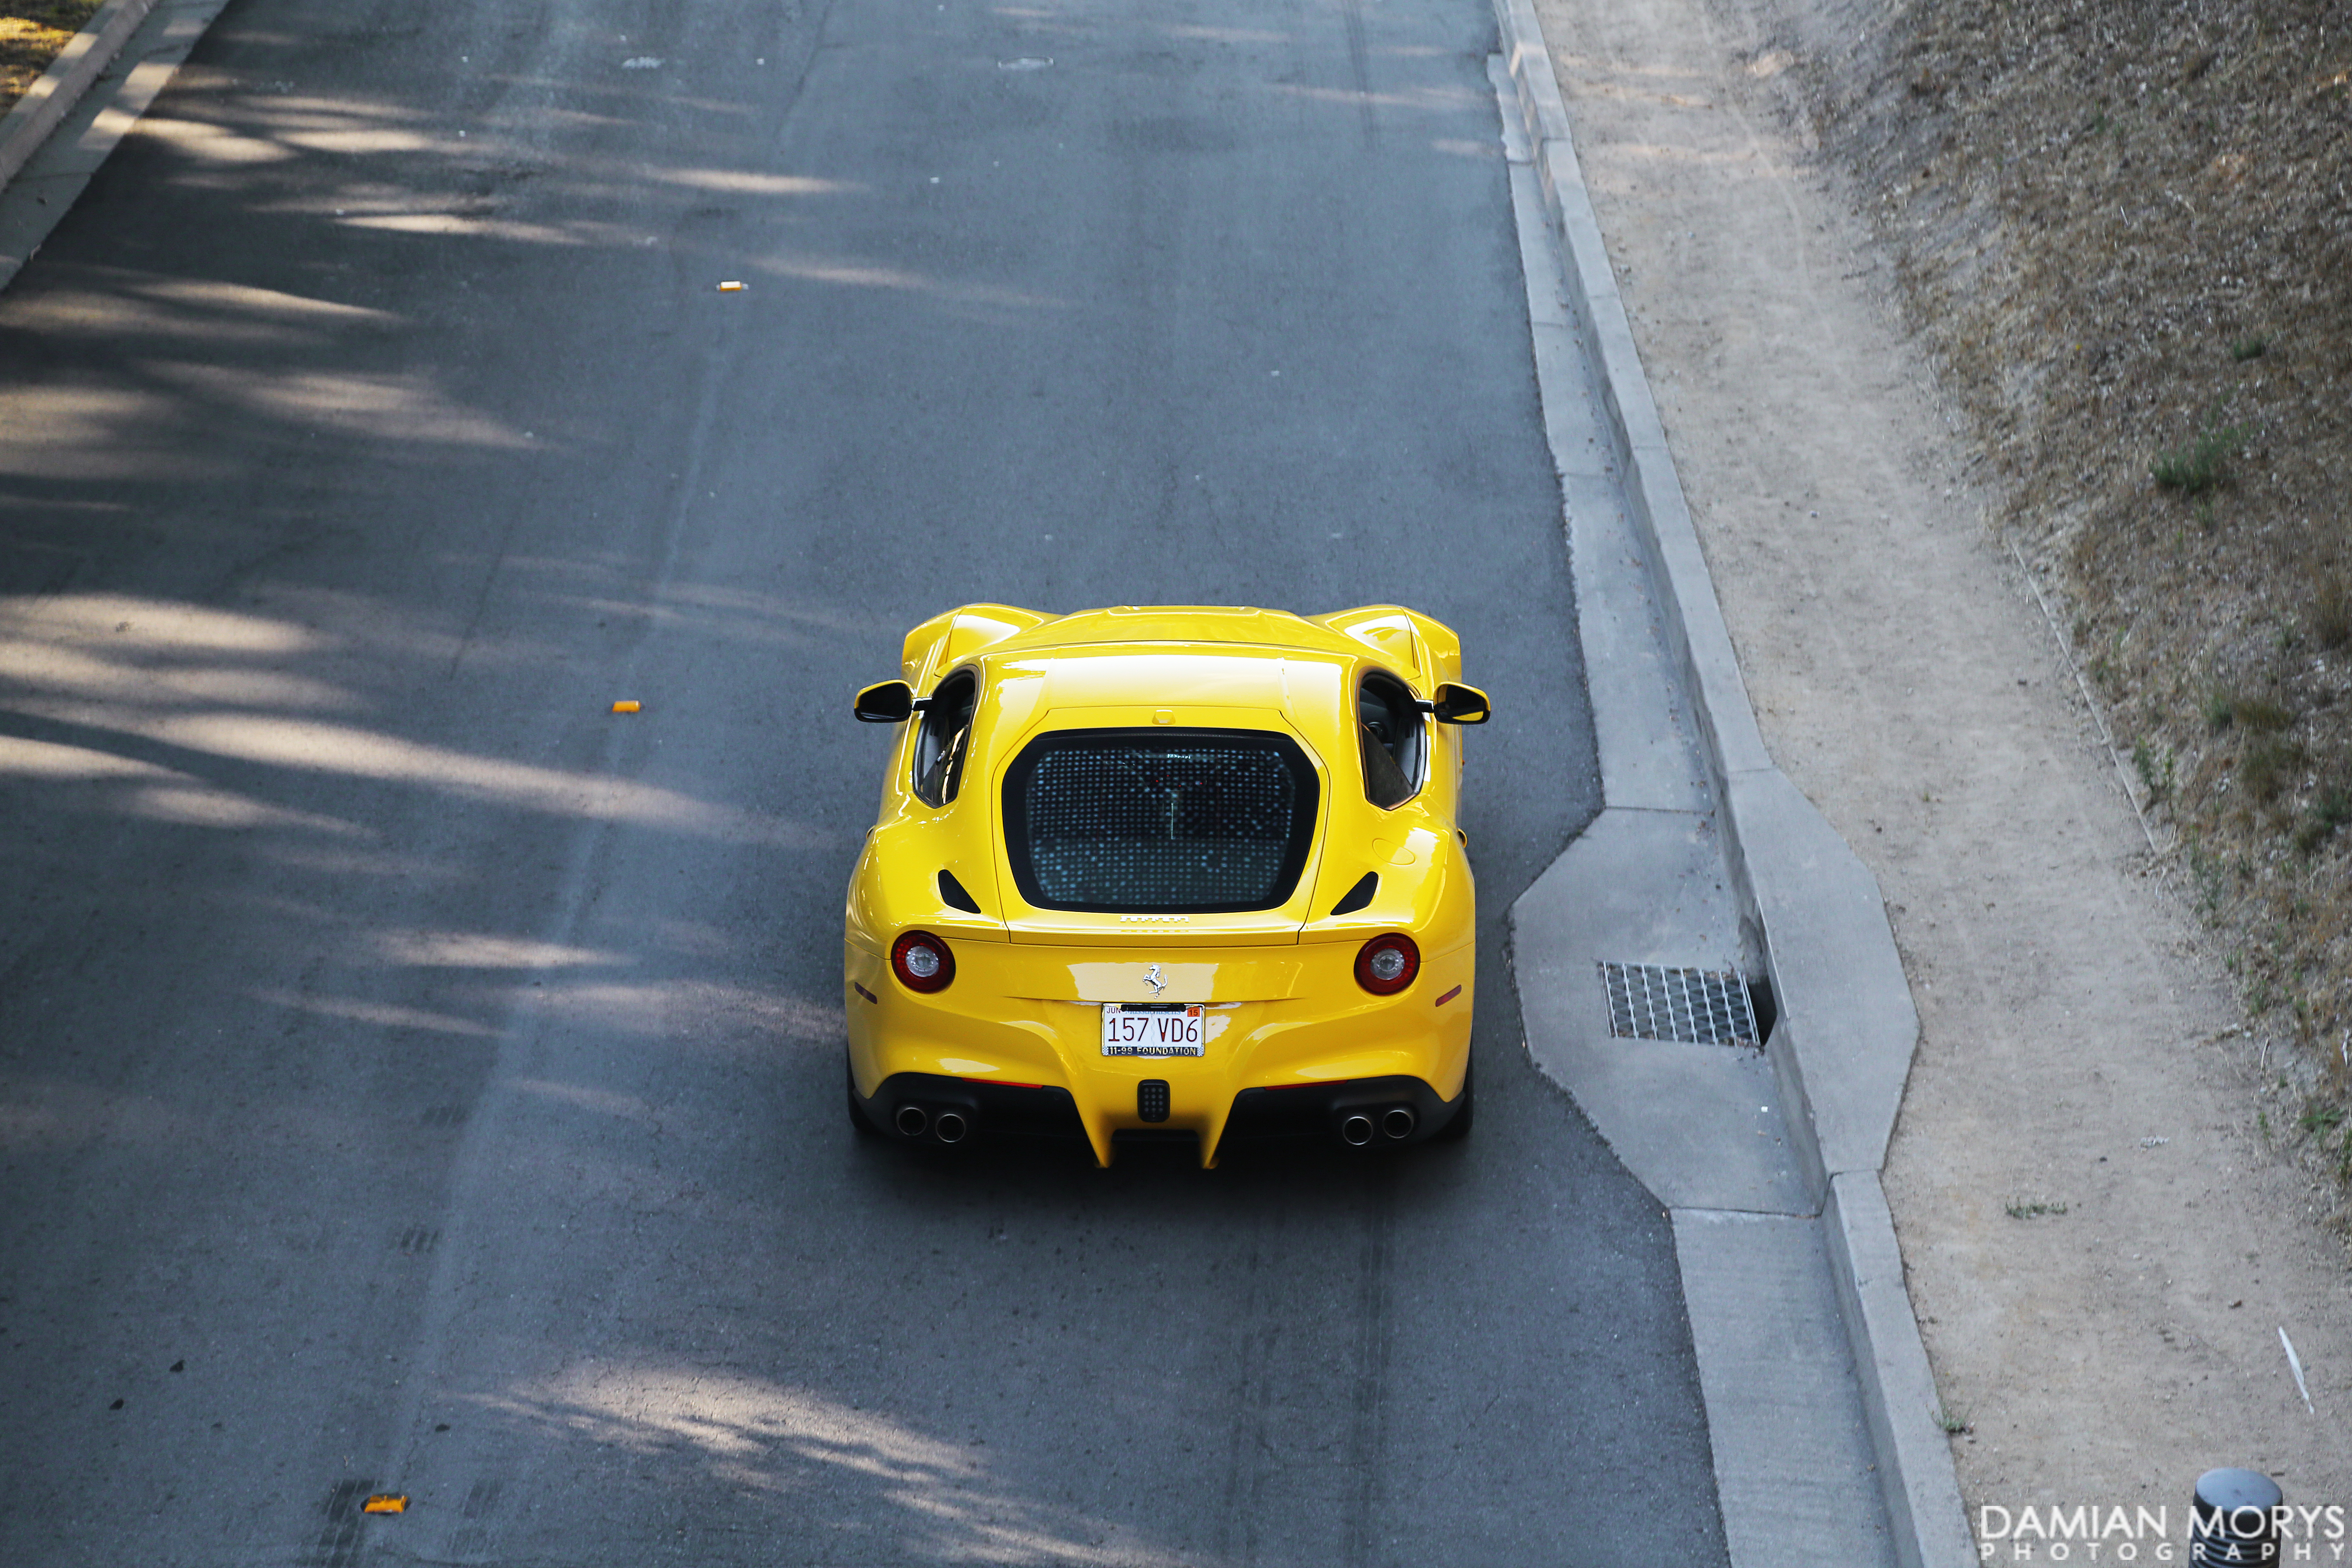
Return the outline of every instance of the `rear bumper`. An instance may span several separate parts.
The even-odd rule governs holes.
[[[1462,1100],[1445,1100],[1426,1081],[1407,1076],[1384,1077],[1243,1089],[1234,1097],[1214,1148],[1202,1148],[1203,1163],[1212,1163],[1223,1148],[1259,1142],[1302,1141],[1360,1148],[1399,1147],[1425,1140],[1445,1128],[1461,1107]],[[995,1138],[1040,1138],[1094,1143],[1076,1100],[1067,1089],[1055,1086],[1024,1086],[908,1071],[884,1079],[871,1097],[858,1096],[859,1110],[870,1125],[904,1142],[935,1144]],[[954,1131],[953,1138],[942,1137],[943,1121]]]
[[[1213,1162],[1230,1116],[1247,1107],[1251,1127],[1278,1134],[1325,1117],[1347,1085],[1407,1079],[1421,1086],[1391,1102],[1410,1109],[1414,1132],[1437,1121],[1465,1079],[1472,1029],[1475,944],[1468,940],[1425,953],[1421,972],[1406,991],[1386,996],[1367,993],[1353,976],[1354,944],[1333,942],[1234,952],[1192,948],[1165,963],[1169,1000],[1194,1002],[1207,1009],[1202,1057],[1145,1058],[1102,1055],[1102,1005],[1149,1000],[1144,966],[1119,950],[1029,948],[1005,943],[960,942],[955,980],[937,994],[909,991],[863,942],[845,942],[845,999],[852,1081],[870,1100],[900,1077],[1003,1087],[1045,1086],[1066,1092],[1099,1163],[1111,1163],[1113,1140],[1123,1134],[1190,1133]]]

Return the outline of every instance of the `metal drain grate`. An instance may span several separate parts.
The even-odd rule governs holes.
[[[1615,1037],[1758,1047],[1760,1043],[1759,1028],[1746,982],[1739,973],[1601,962],[1599,966],[1610,1003],[1612,1034]]]

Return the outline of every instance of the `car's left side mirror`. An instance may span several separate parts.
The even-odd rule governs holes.
[[[1491,717],[1491,707],[1486,694],[1476,689],[1463,684],[1440,684],[1435,690],[1432,706],[1433,716],[1441,723],[1469,725],[1484,723]]]
[[[905,680],[892,680],[870,686],[858,692],[854,706],[855,716],[861,721],[872,723],[899,723],[909,718],[915,708],[912,688]]]

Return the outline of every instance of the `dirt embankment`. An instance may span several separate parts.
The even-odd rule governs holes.
[[[2201,369],[2326,384],[2326,363],[2266,344],[2231,360],[2230,325],[2157,304],[2172,243],[2149,235],[2103,266],[2068,260],[2019,150],[2061,163],[2052,126],[2089,125],[2101,110],[2066,101],[2078,63],[2035,43],[2011,56],[1948,30],[1979,17],[2025,26],[2031,0],[1537,0],[1608,248],[1767,744],[1880,879],[1922,1023],[1922,1033],[1884,1176],[1965,1498],[2003,1507],[2126,1500],[2173,1508],[2217,1464],[2248,1464],[2279,1478],[2295,1500],[2341,1499],[2352,1488],[2352,1279],[2337,1239],[2308,1224],[2335,1200],[2281,1158],[2274,1006],[2248,1021],[2230,995],[2229,940],[2201,931],[2177,896],[2186,852],[2155,855],[2196,771],[2176,742],[2126,728],[2160,781],[2163,747],[2174,745],[2174,792],[2145,837],[2075,678],[2127,616],[2139,648],[2204,647],[2162,617],[2216,614],[2247,593],[2282,594],[2288,578],[2200,584],[2167,611],[2102,590],[2100,542],[2135,545],[2123,563],[2152,573],[2164,522],[2208,550],[2254,540],[2255,437],[2237,438],[2226,459],[2238,475],[2190,498],[2157,488],[2147,472],[2154,448],[2179,439],[2141,435],[2166,408],[2203,414],[2197,387],[2085,368],[2090,345]],[[2181,731],[2238,772],[2249,745],[2289,731],[2234,710],[2221,729],[2200,707]],[[2052,562],[2083,623],[2060,639],[1987,515],[2021,552]],[[2110,655],[2106,707],[2137,726],[2127,668]],[[1921,75],[1946,50],[1980,75],[1947,86]],[[2296,708],[2297,742],[2315,751],[2314,706]],[[2223,337],[2217,364],[2196,359],[2200,332]],[[2121,95],[2123,78],[2087,62],[2081,73]],[[2341,852],[2334,833],[2281,857]],[[2041,70],[2031,105],[2000,97]],[[2116,308],[2097,291],[2126,288],[2141,302]]]
[[[1856,176],[1899,275],[1900,297],[1991,461],[2008,536],[2063,586],[2074,653],[2107,704],[2143,807],[2231,946],[2229,961],[2251,1013],[2306,1047],[2274,1085],[2263,1124],[2342,1186],[2352,1185],[2352,10],[2337,0],[1907,0],[1826,50],[1790,40],[1822,150]]]

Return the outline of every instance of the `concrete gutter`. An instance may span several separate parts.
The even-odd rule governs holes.
[[[1765,1055],[1780,1096],[1798,1176],[1822,1225],[1836,1301],[1850,1343],[1896,1560],[1906,1568],[1958,1568],[1976,1561],[1930,1372],[1909,1299],[1880,1176],[1919,1027],[1875,879],[1772,761],[1762,741],[1576,157],[1564,103],[1531,0],[1495,0],[1506,66],[1566,277],[1570,326],[1585,340],[1633,531],[1644,555],[1664,637],[1690,708],[1741,926],[1754,932],[1780,1013]]]
[[[5,187],[52,135],[153,7],[156,0],[107,0],[0,122],[0,189]]]

